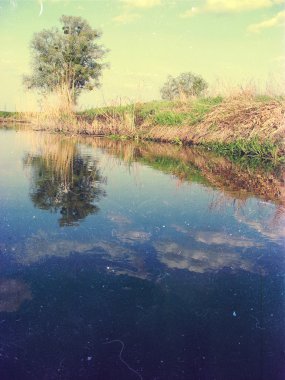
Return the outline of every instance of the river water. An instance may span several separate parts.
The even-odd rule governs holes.
[[[53,135],[26,130],[1,128],[0,136],[0,379],[79,379],[244,380],[283,380],[285,376],[285,318],[284,285],[285,201],[284,172],[238,165],[204,151],[172,145],[145,144]]]

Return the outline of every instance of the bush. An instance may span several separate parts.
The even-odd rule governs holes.
[[[188,71],[187,73],[183,73],[176,77],[169,76],[167,80],[161,89],[161,93],[162,99],[167,100],[175,100],[179,99],[182,100],[186,100],[191,97],[195,96],[199,96],[207,89],[208,85],[206,81],[200,76],[192,73]]]

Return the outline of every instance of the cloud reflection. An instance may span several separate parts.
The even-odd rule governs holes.
[[[224,245],[232,248],[233,247],[239,248],[262,247],[262,243],[257,243],[256,241],[247,238],[243,236],[235,236],[231,234],[223,232],[207,231],[200,231],[196,232],[189,232],[188,235],[194,238],[197,242],[209,245]]]
[[[216,271],[228,268],[235,271],[240,270],[251,272],[259,272],[263,269],[258,264],[255,256],[251,255],[244,255],[240,252],[236,251],[205,249],[192,249],[185,245],[169,241],[161,241],[154,244],[160,262],[173,269],[186,269],[192,272],[203,273],[210,271]]]
[[[18,310],[23,302],[27,300],[32,300],[32,295],[29,286],[21,280],[9,279],[0,279],[0,312],[14,312]]]

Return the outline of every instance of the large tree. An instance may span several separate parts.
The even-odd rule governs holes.
[[[100,77],[103,69],[106,65],[102,60],[107,50],[101,45],[97,44],[97,40],[101,37],[101,33],[90,26],[87,21],[80,17],[68,16],[63,15],[59,20],[62,25],[61,29],[55,28],[35,33],[31,42],[32,58],[32,74],[28,76],[24,76],[24,83],[28,89],[37,89],[44,94],[60,91],[64,92],[70,105],[74,105],[78,96],[82,90],[91,90],[100,85]]]

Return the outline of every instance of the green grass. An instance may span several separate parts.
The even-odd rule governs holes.
[[[222,97],[216,97],[212,98],[203,98],[192,100],[187,103],[175,102],[152,102],[151,105],[145,106],[144,104],[140,111],[141,115],[145,115],[144,116],[148,122],[158,125],[176,126],[183,125],[193,125],[198,123],[202,121],[205,116],[216,106],[222,102]]]
[[[211,142],[203,143],[202,145],[222,155],[230,157],[234,159],[246,158],[264,162],[268,161],[276,163],[280,163],[284,162],[284,157],[279,155],[279,147],[275,144],[270,141],[265,141],[261,142],[258,138],[253,138],[249,140],[240,139],[230,143]]]
[[[18,113],[17,112],[1,111],[0,112],[0,118],[12,118],[18,116]]]
[[[175,113],[168,111],[164,111],[166,112],[160,112],[154,116],[154,124],[171,126],[174,125],[181,125],[185,119],[185,115],[183,114]]]
[[[205,116],[216,106],[221,103],[223,99],[221,97],[218,97],[214,98],[207,98],[198,100],[194,102],[193,107],[191,111],[188,116],[189,124],[191,125],[196,124],[202,121]]]
[[[168,111],[172,112],[174,108],[174,102],[168,101],[153,101],[146,103],[142,103],[137,109],[138,114],[144,119],[151,117],[159,113],[160,112]]]
[[[187,103],[183,103],[178,101],[154,101],[150,102],[116,106],[103,107],[90,109],[85,111],[79,112],[78,115],[86,118],[89,120],[102,116],[116,117],[128,114],[134,115],[141,122],[146,122],[153,125],[171,126],[188,125],[192,125],[200,122],[207,113],[211,111],[213,107],[214,107],[222,102],[222,97],[210,97],[208,98],[203,98],[191,100]]]
[[[264,102],[264,103],[272,101],[272,100],[277,101],[284,101],[284,96],[280,95],[281,96],[275,96],[273,97],[269,95],[257,95],[255,98],[256,101],[260,102]]]

